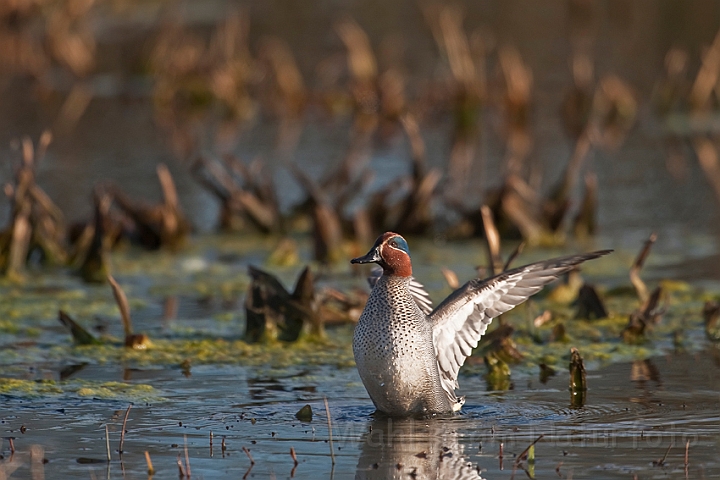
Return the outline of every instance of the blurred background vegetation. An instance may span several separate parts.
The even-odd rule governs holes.
[[[52,132],[45,158],[32,166],[38,183],[71,223],[93,217],[93,190],[100,185],[123,214],[132,216],[131,199],[158,200],[168,188],[159,189],[155,172],[159,163],[167,164],[188,223],[200,231],[224,229],[282,233],[312,230],[326,247],[341,238],[371,241],[379,230],[396,229],[404,233],[456,237],[484,235],[479,205],[488,204],[503,235],[546,245],[601,232],[612,246],[634,249],[653,229],[672,248],[690,245],[689,236],[703,235],[701,251],[716,253],[720,198],[720,164],[717,151],[720,97],[720,5],[714,2],[590,0],[429,2],[329,1],[7,0],[0,7],[0,180],[11,183],[29,140],[42,150],[41,133]],[[3,207],[0,220],[7,225],[15,214]],[[316,250],[319,261],[333,256]]]

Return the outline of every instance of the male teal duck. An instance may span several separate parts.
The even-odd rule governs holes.
[[[353,349],[358,371],[368,393],[378,411],[393,416],[427,415],[457,412],[464,403],[464,397],[456,396],[458,371],[477,344],[493,319],[525,301],[559,276],[569,271],[582,262],[608,254],[612,250],[607,250],[546,260],[510,270],[488,279],[473,279],[455,291],[434,309],[424,288],[413,277],[408,245],[404,237],[392,232],[386,232],[380,236],[367,254],[351,260],[353,264],[377,263],[384,271],[376,282],[354,332]]]

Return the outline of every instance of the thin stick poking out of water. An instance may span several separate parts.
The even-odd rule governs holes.
[[[154,475],[155,471],[148,451],[144,452],[148,469],[147,471],[149,476],[150,476]]]
[[[653,462],[654,465],[659,466],[663,466],[665,465],[665,461],[674,443],[670,443],[664,455],[660,460],[656,461]]]
[[[296,470],[299,463],[297,458],[296,453],[293,447],[290,447],[290,453],[292,460],[293,458],[294,465],[292,469],[290,474],[291,478],[293,478]]]
[[[105,424],[105,433],[106,445],[107,461],[110,462],[111,460],[111,452],[110,448],[109,431],[108,426],[109,425]]]
[[[126,425],[129,415],[129,413],[132,407],[132,404],[130,404],[127,409],[123,421],[121,435],[119,447],[119,454],[122,455],[126,430]]]
[[[532,447],[541,440],[544,436],[544,434],[541,434],[538,438],[533,441],[523,452],[516,457],[515,464],[518,465],[520,464],[530,449]]]
[[[255,464],[255,462],[249,450],[244,445],[242,448],[243,452],[247,455],[251,463],[251,466]]]
[[[117,304],[120,311],[124,330],[126,338],[131,335],[133,331],[128,300],[123,290],[111,275],[107,275],[107,279],[110,284]]]
[[[502,470],[503,470],[503,464],[504,450],[504,446],[503,442],[500,442],[499,447],[499,456],[498,454],[499,462],[499,469]]]
[[[187,478],[191,478],[191,472],[189,456],[187,442],[187,437],[188,436],[184,435],[184,450],[185,458],[186,470]]]
[[[179,472],[179,477],[181,478],[185,478],[186,476],[185,471],[181,457],[179,453],[178,452],[177,459],[177,464]]]
[[[634,287],[641,302],[645,303],[649,297],[647,287],[640,277],[640,272],[642,269],[652,246],[655,242],[657,238],[657,234],[653,232],[646,241],[643,246],[643,247],[636,258],[630,270],[630,280]]]
[[[324,397],[324,401],[327,417],[329,441],[330,453],[333,467],[335,464],[335,458],[333,445],[332,432],[332,423],[329,406],[328,402],[326,397]]]

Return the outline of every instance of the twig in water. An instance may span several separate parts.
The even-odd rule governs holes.
[[[184,435],[184,449],[187,478],[191,478],[191,470],[189,456],[187,442],[187,437],[188,436]]]
[[[290,447],[290,454],[294,462],[294,465],[291,471],[290,476],[292,478],[293,478],[297,467],[299,463],[294,449],[293,447]]]
[[[213,433],[211,430],[209,435],[210,453],[211,458],[213,455]]]
[[[563,463],[561,460],[556,467],[556,469],[555,470],[559,477],[562,478],[562,475],[560,471],[560,467],[564,464]]]
[[[121,435],[119,447],[119,454],[122,455],[126,430],[126,424],[128,419],[129,413],[132,407],[132,404],[130,404],[127,409],[123,421]]]
[[[177,458],[177,462],[179,473],[179,477],[182,478],[186,478],[186,475],[184,467],[182,462],[182,458],[180,454],[178,452]]]
[[[243,452],[247,455],[251,463],[252,466],[253,464],[254,466],[255,462],[249,450],[244,445],[242,448]]]
[[[515,464],[519,465],[530,449],[532,447],[544,437],[544,434],[541,434],[538,438],[533,441],[521,454],[516,457]]]
[[[7,437],[9,444],[11,455],[15,453],[14,441],[14,437]]]
[[[665,461],[673,445],[673,443],[671,443],[668,447],[664,455],[661,459],[657,461],[653,461],[653,465],[658,466],[663,466],[665,465]]]
[[[106,445],[107,461],[110,462],[111,460],[111,452],[110,448],[109,431],[108,426],[109,425],[105,424],[105,433]]]
[[[221,446],[221,450],[224,456],[226,449],[226,437],[224,436],[222,437]]]
[[[503,470],[503,466],[504,448],[504,443],[502,442],[500,442],[499,449],[499,457],[498,455],[499,461],[499,469],[502,470]]]
[[[107,279],[110,284],[117,304],[120,311],[123,326],[126,337],[132,335],[133,331],[129,307],[129,303],[123,290],[111,275],[108,275]]]
[[[250,473],[253,468],[254,464],[251,464],[249,468],[247,470],[242,478],[242,480],[246,480]]]
[[[155,471],[153,467],[149,452],[145,450],[144,454],[145,454],[146,461],[148,468],[148,475],[150,476],[154,475]]]
[[[527,470],[522,464],[523,460],[529,453],[536,443],[544,437],[544,434],[541,434],[538,438],[531,443],[528,447],[517,456],[514,462],[511,476],[511,480],[514,480],[516,472],[518,468],[522,470],[527,474],[530,479],[534,478],[533,470]],[[534,455],[531,455],[531,458],[534,458]]]
[[[631,282],[636,290],[638,296],[643,304],[646,303],[649,296],[647,287],[640,277],[639,274],[643,266],[652,246],[655,242],[657,238],[656,233],[652,233],[643,245],[643,247],[636,258],[632,266],[629,274]]]
[[[335,464],[335,459],[333,446],[332,431],[332,422],[328,402],[326,397],[324,397],[324,401],[327,417],[328,430],[330,451],[331,459],[333,468]]]

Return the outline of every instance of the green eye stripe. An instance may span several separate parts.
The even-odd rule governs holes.
[[[390,243],[392,247],[399,249],[403,251],[410,256],[409,252],[409,248],[407,243],[402,237],[396,236],[391,239],[389,243]]]

